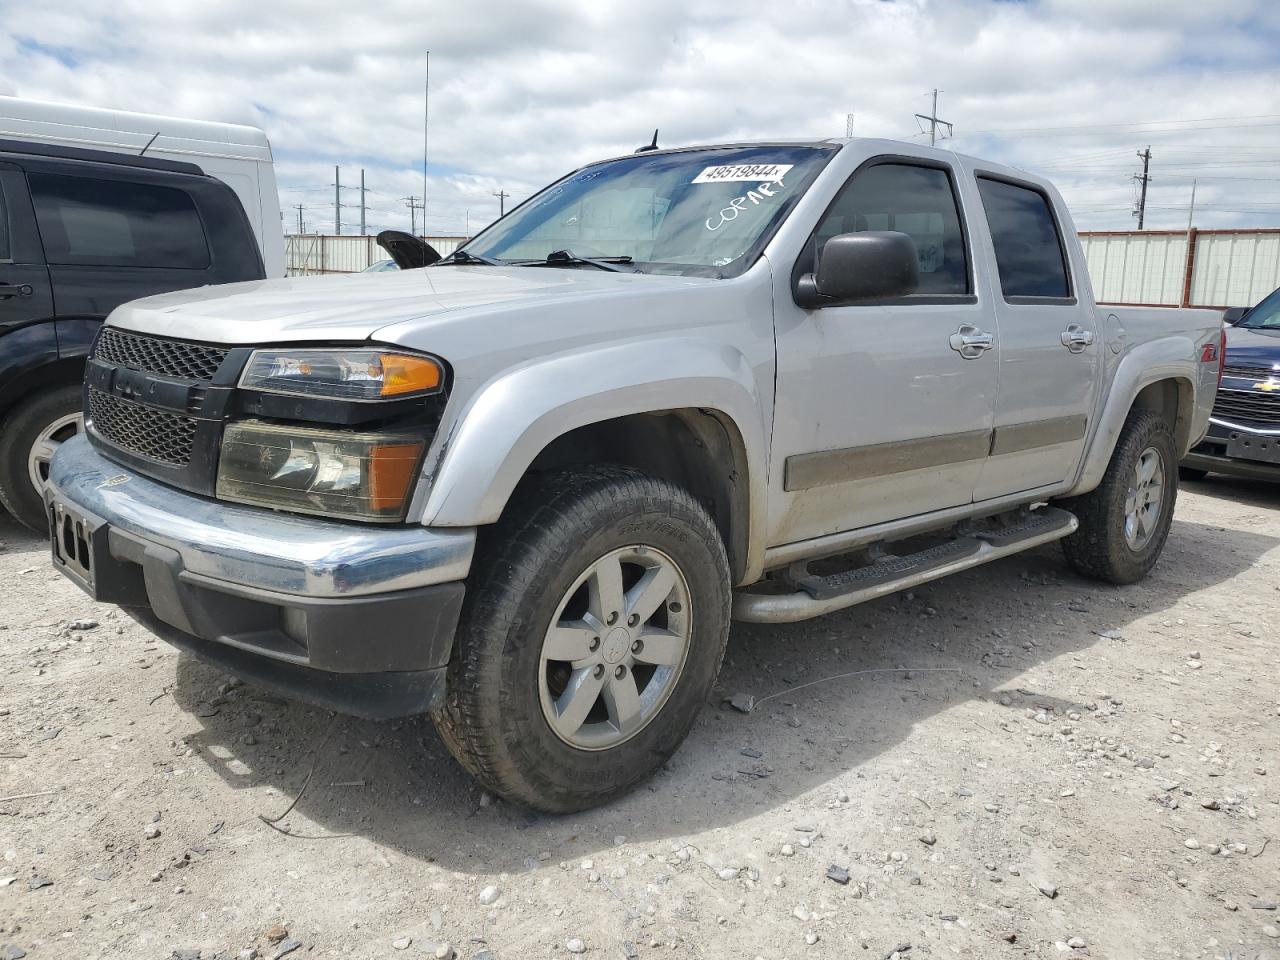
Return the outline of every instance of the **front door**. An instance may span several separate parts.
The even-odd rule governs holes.
[[[922,280],[917,294],[891,302],[802,309],[793,302],[785,277],[775,283],[778,372],[771,477],[771,545],[797,541],[969,503],[989,449],[995,402],[998,338],[973,280],[972,254],[952,169],[934,161],[899,157],[870,160],[853,174],[822,219],[796,269],[809,271],[827,238],[864,230],[892,230],[909,234],[917,245]]]
[[[992,282],[992,295],[1001,336],[999,393],[997,398],[991,456],[983,470],[975,492],[976,501],[1058,485],[1073,479],[1082,457],[1099,370],[1101,344],[1090,296],[1073,290],[1066,248],[1049,198],[1036,186],[978,174],[977,183],[998,275]]]

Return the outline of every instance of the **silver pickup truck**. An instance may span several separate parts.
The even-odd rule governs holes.
[[[457,760],[497,794],[550,812],[587,808],[634,786],[675,751],[713,691],[732,619],[774,623],[810,618],[1058,539],[1078,572],[1116,584],[1138,581],[1157,562],[1172,520],[1179,460],[1204,434],[1220,373],[1223,326],[1218,314],[1185,310],[1099,310],[1069,215],[1051,184],[1022,172],[941,150],[877,140],[760,143],[648,151],[583,167],[537,194],[454,253],[423,268],[359,277],[271,280],[155,296],[113,311],[89,357],[85,389],[86,432],[56,452],[46,493],[56,566],[97,598],[122,605],[163,639],[263,686],[340,711],[381,718],[429,711]]]

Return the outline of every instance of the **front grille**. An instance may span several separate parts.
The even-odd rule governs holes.
[[[104,327],[99,335],[93,354],[96,359],[142,371],[173,377],[210,382],[227,356],[228,350],[200,344],[168,340],[127,332],[111,327]]]
[[[190,461],[198,423],[192,418],[165,412],[130,400],[120,399],[89,386],[88,390],[89,412],[93,429],[103,439],[130,452],[173,465],[186,466]]]
[[[1269,392],[1257,390],[1241,390],[1220,388],[1214,408],[1214,415],[1222,419],[1265,424],[1271,426],[1280,426],[1280,390]]]
[[[1266,379],[1276,372],[1271,366],[1249,366],[1228,364],[1223,367],[1223,375],[1227,377],[1237,377],[1255,379]]]

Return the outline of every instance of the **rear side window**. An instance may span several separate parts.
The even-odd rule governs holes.
[[[10,238],[10,229],[7,204],[4,195],[3,184],[0,184],[0,260],[10,260],[12,256]]]
[[[866,231],[895,231],[905,233],[914,241],[919,259],[920,281],[917,293],[928,295],[964,295],[970,293],[964,235],[950,177],[944,169],[896,163],[879,163],[857,172],[843,190],[818,227],[817,240],[819,251],[828,239],[839,234]]]
[[[189,193],[172,187],[103,178],[34,173],[27,176],[48,263],[66,265],[206,269],[210,264],[210,252],[200,218]]]
[[[979,178],[978,183],[992,238],[1004,298],[1040,298],[1069,299],[1071,294],[1062,242],[1047,198],[1036,190],[1002,181]]]

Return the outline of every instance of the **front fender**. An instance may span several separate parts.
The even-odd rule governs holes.
[[[1099,415],[1076,483],[1067,495],[1083,494],[1096,488],[1101,482],[1129,413],[1142,390],[1153,383],[1168,380],[1179,384],[1179,417],[1190,417],[1182,444],[1186,446],[1202,435],[1207,425],[1213,394],[1212,384],[1206,392],[1204,378],[1211,365],[1198,363],[1199,346],[1194,338],[1187,336],[1171,336],[1137,345],[1127,351],[1117,365]],[[1182,409],[1184,392],[1187,399],[1187,409]],[[1216,379],[1217,367],[1213,366],[1210,371]],[[1179,448],[1179,456],[1187,451]]]
[[[516,486],[538,454],[556,438],[579,427],[628,415],[686,408],[710,409],[733,423],[741,437],[748,473],[750,531],[762,531],[766,494],[765,412],[768,407],[746,357],[729,345],[706,340],[678,338],[615,345],[539,359],[507,371],[486,383],[470,397],[435,452],[436,467],[428,463],[423,479],[421,523],[433,526],[471,526],[496,522]],[[750,555],[757,554],[752,534]]]

